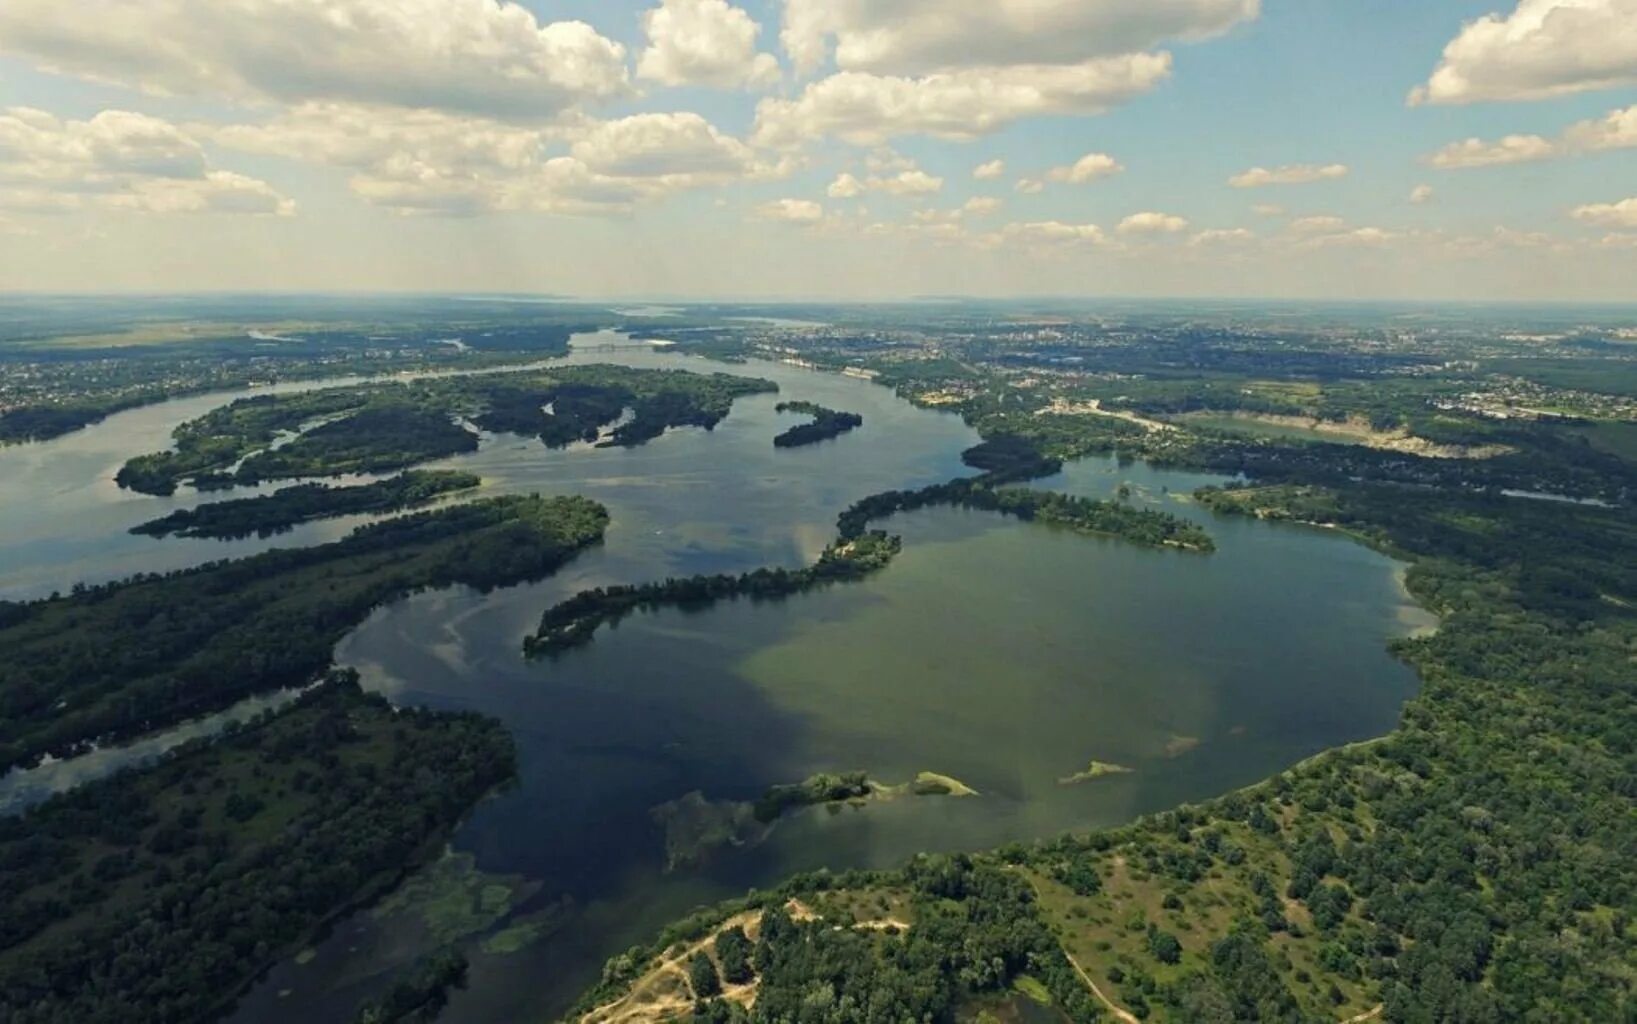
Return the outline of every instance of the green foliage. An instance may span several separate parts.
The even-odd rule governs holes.
[[[893,1018],[940,1019],[963,992],[981,991],[1016,967],[1006,956],[974,962],[972,935],[942,931],[954,904],[970,906],[974,880],[1016,865],[1062,884],[1068,902],[1052,923],[1069,935],[1083,922],[1132,920],[1139,955],[1100,965],[1126,1010],[1156,1021],[1335,1021],[1337,1008],[1381,1005],[1386,1024],[1461,1024],[1515,1020],[1625,1020],[1637,1010],[1631,963],[1637,962],[1637,711],[1631,667],[1637,655],[1637,531],[1627,506],[1609,508],[1503,497],[1498,490],[1519,482],[1625,498],[1629,478],[1575,449],[1556,462],[1551,431],[1523,428],[1506,436],[1518,453],[1489,460],[1439,460],[1338,446],[1134,436],[1106,418],[1085,436],[1070,417],[1015,415],[998,400],[988,416],[1007,428],[968,460],[993,469],[975,483],[1003,495],[1041,443],[1052,453],[1095,449],[1110,430],[1170,464],[1243,470],[1273,484],[1202,491],[1198,498],[1215,511],[1338,526],[1411,562],[1407,586],[1442,621],[1438,632],[1396,645],[1426,683],[1393,736],[1316,757],[1258,787],[1106,832],[971,858],[919,858],[896,877],[919,892],[916,924],[902,941],[770,918],[770,945],[782,950],[801,935],[798,955],[757,949],[771,1001],[755,1006],[762,1019],[846,1019],[868,1003],[882,965],[942,964],[945,970],[893,981]],[[872,497],[847,513],[843,534],[886,514],[949,496],[934,490]],[[1109,893],[1115,861],[1124,861],[1121,898],[1144,897],[1134,916]],[[1157,906],[1167,913],[1165,929],[1149,922],[1139,908]],[[1197,887],[1185,902],[1164,899],[1182,886]]]
[[[310,428],[286,446],[255,453],[242,462],[232,477],[239,484],[253,484],[266,480],[394,471],[423,462],[476,451],[479,443],[476,434],[452,421],[447,411],[383,402],[365,408],[345,418]]]
[[[265,538],[311,521],[351,515],[382,514],[424,506],[445,495],[481,486],[481,478],[471,474],[449,471],[411,471],[383,481],[348,487],[333,487],[320,484],[307,484],[286,488],[267,496],[206,504],[191,510],[182,510],[132,528],[131,533],[160,537],[171,535],[200,538],[233,539],[257,535]]]
[[[342,541],[313,548],[273,551],[249,558],[79,590],[74,595],[23,605],[0,634],[0,767],[31,762],[46,754],[69,756],[98,740],[132,736],[228,705],[251,694],[304,685],[328,669],[335,644],[374,608],[424,588],[459,584],[487,588],[543,577],[602,536],[608,516],[601,506],[581,498],[501,497],[362,526]]]
[[[722,992],[721,978],[714,963],[707,954],[701,952],[694,955],[689,964],[688,974],[690,985],[697,999],[702,1000],[711,999]]]
[[[1181,960],[1182,946],[1174,934],[1163,931],[1151,924],[1147,931],[1148,948],[1152,956],[1162,964],[1176,964]]]
[[[820,773],[798,784],[773,786],[754,803],[753,812],[756,820],[765,823],[773,821],[795,808],[825,803],[835,803],[867,796],[872,788],[864,771],[839,774]]]
[[[307,941],[333,915],[386,889],[483,794],[512,775],[515,754],[500,723],[472,715],[393,710],[382,698],[362,695],[353,676],[343,673],[278,713],[270,713],[216,741],[195,741],[154,766],[83,785],[16,818],[0,819],[0,903],[0,1018],[15,1024],[125,1024],[137,1020],[200,1020],[215,1017],[267,966]],[[389,995],[377,1020],[414,1020],[407,1011],[433,1001],[427,981],[454,981],[448,961],[412,985],[416,1000]],[[234,808],[260,808],[248,818]]]
[[[913,887],[914,925],[896,936],[872,929],[838,928],[826,920],[795,921],[778,906],[766,911],[754,957],[760,980],[752,1021],[849,1022],[953,1019],[955,1008],[973,996],[1004,993],[1025,970],[1040,981],[1071,1022],[1087,1022],[1098,1018],[1092,1000],[1038,915],[1031,890],[1015,873],[964,857],[922,857],[913,862],[903,874]]]
[[[771,382],[749,378],[603,366],[575,366],[541,372],[494,373],[258,396],[233,402],[176,428],[174,450],[131,458],[115,477],[121,486],[149,494],[170,494],[186,478],[208,486],[364,472],[386,472],[477,449],[478,437],[454,420],[465,416],[484,430],[536,435],[550,447],[594,439],[629,408],[632,417],[614,429],[607,445],[640,446],[672,427],[695,426],[710,429],[726,417],[736,398],[777,389]]]
[[[714,941],[714,948],[721,966],[721,976],[727,983],[738,985],[751,981],[755,974],[751,961],[753,947],[743,928],[735,926],[719,933]]]
[[[863,417],[857,414],[837,411],[809,402],[798,401],[781,403],[776,407],[778,412],[802,413],[814,417],[811,422],[794,426],[775,437],[774,445],[781,448],[806,446],[831,439],[863,426]]]
[[[900,539],[877,531],[832,544],[814,565],[796,570],[762,568],[739,575],[703,575],[638,585],[605,587],[584,591],[544,612],[537,634],[524,639],[525,652],[531,656],[556,654],[590,642],[601,625],[616,623],[636,612],[670,606],[699,608],[720,601],[745,597],[755,600],[776,600],[838,582],[856,581],[887,566],[902,548]]]

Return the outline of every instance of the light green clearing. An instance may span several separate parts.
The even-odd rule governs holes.
[[[1042,982],[1033,976],[1024,974],[1014,978],[1013,987],[1016,991],[1037,1003],[1044,1006],[1050,1006],[1053,1002],[1050,992]]]

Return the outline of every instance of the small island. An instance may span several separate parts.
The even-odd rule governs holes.
[[[180,510],[130,529],[133,534],[157,537],[173,536],[206,539],[238,539],[252,536],[269,537],[309,522],[350,515],[383,514],[422,507],[446,495],[477,488],[483,481],[474,474],[450,471],[410,471],[389,479],[359,486],[337,487],[314,483],[285,488],[267,496],[207,504],[191,510]]]
[[[838,536],[814,565],[803,569],[764,568],[738,575],[702,575],[631,586],[627,585],[587,590],[545,611],[537,632],[523,641],[526,656],[555,655],[590,642],[601,625],[617,622],[634,612],[667,606],[700,607],[734,597],[783,598],[834,582],[855,582],[886,567],[902,550],[901,538],[868,527],[874,521],[897,513],[941,505],[955,505],[999,513],[1090,534],[1112,536],[1145,546],[1211,553],[1216,547],[1203,528],[1166,512],[998,484],[1054,472],[1061,465],[1043,457],[1027,443],[982,444],[963,455],[969,465],[988,468],[983,474],[911,491],[888,491],[862,499],[838,516]]]
[[[819,443],[831,439],[863,426],[863,417],[858,414],[834,410],[806,401],[791,401],[778,404],[775,410],[781,413],[798,413],[813,417],[812,421],[794,426],[775,437],[774,446],[781,448],[798,447]]]
[[[913,780],[896,785],[875,781],[862,770],[838,773],[820,772],[799,783],[774,785],[754,800],[711,800],[698,790],[651,809],[650,817],[665,833],[666,871],[703,861],[710,852],[720,847],[753,845],[765,839],[779,819],[808,807],[856,808],[906,797],[976,798],[979,792],[954,777],[930,771],[920,771]]]
[[[795,570],[761,568],[741,575],[701,575],[632,586],[617,586],[584,591],[546,611],[536,634],[525,639],[525,653],[530,656],[554,654],[588,643],[600,626],[620,620],[638,610],[650,610],[669,605],[698,606],[743,596],[759,599],[779,599],[831,583],[856,580],[884,568],[901,551],[901,539],[881,532],[869,532],[834,542],[813,566]]]

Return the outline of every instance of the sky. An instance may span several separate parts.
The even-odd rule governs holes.
[[[0,0],[0,291],[436,291],[691,299],[895,299],[927,294],[1458,300],[1637,301],[1637,0],[471,0]]]

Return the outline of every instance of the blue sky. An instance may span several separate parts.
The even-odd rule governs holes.
[[[18,290],[509,290],[615,296],[883,298],[927,292],[1637,300],[1637,0],[1263,0],[535,0],[519,6],[480,0],[99,0],[76,8],[40,0],[8,0],[0,11],[0,285]],[[1292,168],[1285,183],[1236,188],[1228,181],[1252,168]],[[1072,181],[1063,169],[1094,153],[1118,170]],[[979,181],[972,169],[998,159],[1005,173]]]

